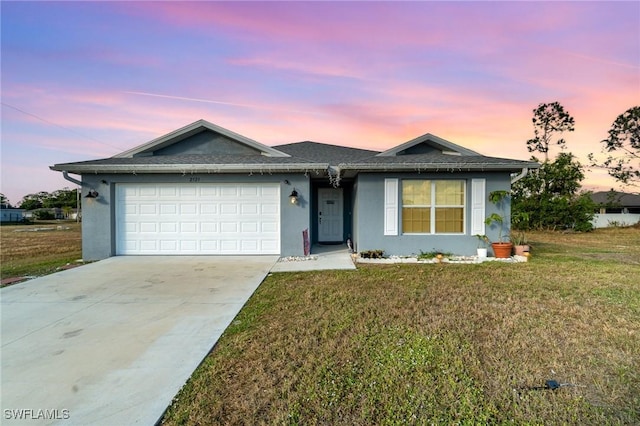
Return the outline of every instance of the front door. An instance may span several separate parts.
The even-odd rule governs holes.
[[[318,242],[343,242],[343,188],[318,188]]]

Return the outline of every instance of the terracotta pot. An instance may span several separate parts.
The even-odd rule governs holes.
[[[531,250],[530,249],[529,245],[515,245],[514,247],[515,255],[522,256],[524,256],[526,252],[528,252]]]
[[[511,253],[513,246],[513,244],[509,242],[501,242],[503,243],[498,242],[498,243],[491,243],[496,258],[507,258],[511,257]]]

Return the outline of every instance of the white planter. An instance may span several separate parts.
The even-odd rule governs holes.
[[[487,248],[477,248],[477,254],[478,258],[486,258],[487,256]]]

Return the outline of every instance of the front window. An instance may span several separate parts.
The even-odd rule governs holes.
[[[403,180],[402,185],[402,223],[403,233],[429,233],[433,234],[444,233],[464,233],[465,180]]]

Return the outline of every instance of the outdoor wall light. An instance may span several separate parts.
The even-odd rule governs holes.
[[[291,205],[297,205],[298,203],[299,196],[297,191],[294,188],[289,197]]]
[[[90,190],[85,197],[85,198],[94,199],[98,197],[99,195],[99,193],[98,192],[94,190]]]

